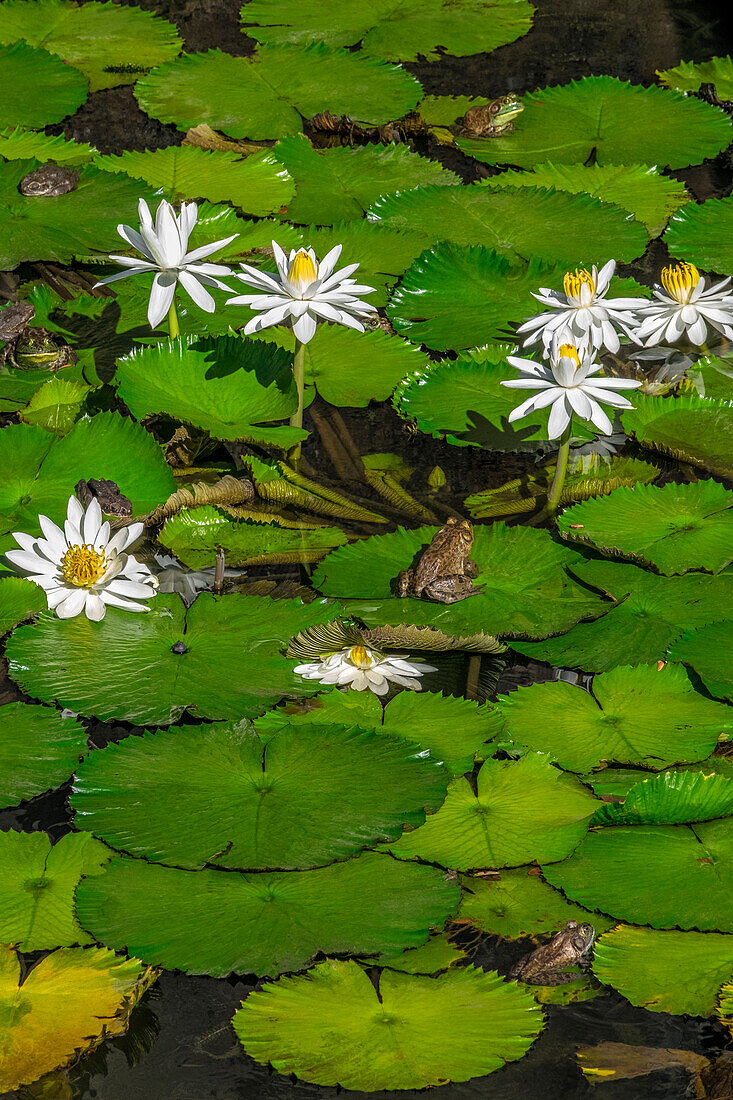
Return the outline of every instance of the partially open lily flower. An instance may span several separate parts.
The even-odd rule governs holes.
[[[111,536],[109,521],[104,521],[98,501],[93,498],[86,510],[73,495],[68,501],[67,516],[63,531],[46,516],[39,516],[39,523],[44,537],[38,538],[19,532],[13,535],[21,549],[8,551],[5,556],[17,568],[46,592],[49,607],[61,618],[72,618],[84,611],[88,619],[98,621],[105,617],[107,605],[135,612],[149,610],[141,600],[151,599],[159,584],[148,568],[126,552],[142,533],[143,523],[132,524]]]
[[[225,265],[198,262],[233,241],[237,234],[187,252],[189,237],[196,223],[198,211],[196,203],[183,203],[178,216],[169,202],[163,200],[159,205],[154,224],[146,202],[140,198],[139,205],[140,227],[138,231],[127,225],[118,225],[119,235],[143,255],[143,259],[114,254],[108,257],[128,269],[103,279],[94,285],[101,286],[138,274],[156,271],[148,306],[148,321],[154,329],[166,316],[173,302],[177,283],[181,284],[196,304],[209,313],[214,311],[216,303],[206,287],[216,287],[231,292],[231,288],[219,280],[219,276],[231,276],[231,269]]]
[[[705,342],[709,325],[729,339],[733,339],[733,294],[730,289],[731,278],[727,278],[705,289],[705,280],[693,264],[685,262],[665,267],[661,274],[662,287],[656,287],[652,301],[642,300],[637,312],[639,324],[634,333],[635,340],[648,346],[678,341],[684,334],[692,344],[699,346]]]
[[[629,336],[636,319],[636,309],[643,299],[618,299],[606,300],[605,296],[615,271],[615,261],[611,260],[598,271],[594,265],[591,272],[585,269],[565,273],[563,281],[564,294],[544,287],[532,296],[550,309],[524,322],[517,330],[525,345],[529,346],[541,338],[544,349],[548,351],[558,333],[566,328],[575,342],[591,343],[596,349],[604,346],[611,352],[619,351],[620,343],[617,328]]]
[[[425,664],[418,665],[396,656],[389,657],[365,646],[356,645],[328,656],[317,662],[311,662],[296,666],[294,671],[308,679],[314,679],[324,684],[336,685],[361,691],[368,690],[379,696],[387,693],[390,683],[412,690],[421,690],[419,679],[425,672],[436,671],[435,667]]]
[[[240,295],[228,300],[227,304],[249,306],[258,312],[243,328],[246,335],[277,324],[290,323],[297,339],[302,343],[308,343],[315,334],[318,323],[324,321],[342,324],[362,332],[364,327],[359,318],[375,312],[373,305],[361,301],[361,296],[373,292],[375,288],[358,284],[350,276],[358,269],[358,263],[333,271],[343,248],[337,244],[319,263],[312,248],[292,250],[288,257],[274,240],[272,244],[278,273],[271,274],[241,263],[243,274],[234,276],[260,293]]]

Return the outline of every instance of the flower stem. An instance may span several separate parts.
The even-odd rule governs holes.
[[[293,372],[296,385],[298,403],[297,408],[290,418],[290,426],[302,429],[303,417],[305,373],[305,344],[296,338],[293,366]],[[289,452],[288,459],[291,466],[297,471],[299,466],[301,453],[301,443],[297,442]]]
[[[180,331],[176,306],[174,297],[171,303],[167,318],[170,338],[175,339],[180,335]]]
[[[549,491],[545,510],[548,515],[553,515],[557,509],[560,499],[566,476],[569,454],[569,444],[572,425],[572,421],[567,427],[560,440],[555,472],[552,484]]]

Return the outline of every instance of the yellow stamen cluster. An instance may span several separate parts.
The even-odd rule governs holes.
[[[348,655],[353,664],[359,667],[369,667],[373,662],[371,654],[364,646],[353,646]]]
[[[559,358],[568,358],[574,361],[576,365],[576,369],[580,367],[580,359],[578,351],[574,345],[568,344],[561,344],[558,353]]]
[[[308,253],[301,249],[297,253],[289,267],[288,274],[288,281],[292,284],[300,286],[302,288],[308,285],[317,278],[317,269],[312,259]]]
[[[71,545],[64,555],[60,563],[62,575],[67,582],[77,587],[89,588],[101,580],[107,570],[108,564],[104,551],[98,550],[91,544]]]
[[[689,300],[690,293],[698,283],[700,277],[698,269],[692,263],[682,262],[676,265],[671,265],[663,269],[661,275],[661,281],[664,288],[671,297],[682,304],[686,304]]]
[[[595,291],[595,284],[592,276],[587,269],[576,269],[575,272],[566,272],[563,281],[563,287],[565,295],[569,298],[579,298],[581,290],[584,285],[590,289],[592,295]]]

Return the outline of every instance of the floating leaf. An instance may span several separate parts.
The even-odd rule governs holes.
[[[329,959],[302,976],[286,977],[249,995],[232,1022],[246,1052],[257,1061],[271,1064],[277,1070],[322,1085],[337,1085],[356,1090],[415,1089],[481,1076],[523,1056],[543,1026],[542,1012],[528,991],[515,984],[506,984],[498,975],[469,967],[433,978],[382,971],[378,991],[357,963]]]
[[[590,545],[608,555],[626,557],[655,566],[662,574],[680,574],[695,568],[717,573],[733,560],[733,494],[713,480],[678,485],[670,484],[660,487],[638,484],[630,488],[622,487],[605,497],[588,500],[564,510],[558,519],[558,527],[564,538]]]
[[[581,261],[596,259],[600,262],[613,257],[630,260],[642,254],[646,248],[647,234],[643,226],[619,207],[584,194],[575,194],[544,188],[494,187],[480,183],[445,188],[423,186],[381,198],[372,205],[368,215],[371,220],[397,230],[418,231],[424,233],[426,246],[441,239],[459,245],[481,245],[513,260],[536,260],[572,266]]]
[[[241,10],[247,35],[262,43],[306,43],[322,40],[330,45],[351,46],[358,44],[367,52],[393,60],[416,61],[421,54],[428,61],[437,61],[445,52],[457,56],[489,52],[526,34],[532,23],[533,7],[527,0],[485,0],[478,4],[469,0],[387,0],[354,0],[334,19],[333,9],[326,0],[319,0],[304,7],[295,0],[254,0]]]
[[[0,42],[7,44],[21,38],[33,46],[49,46],[64,61],[80,70],[88,77],[92,91],[121,84],[130,83],[152,66],[176,56],[183,46],[173,24],[136,6],[123,6],[113,3],[77,3],[70,0],[5,0],[0,9]],[[32,86],[34,95],[40,90]]]
[[[12,702],[0,707],[0,806],[11,806],[42,793],[64,782],[69,778],[87,749],[86,731],[72,716],[64,716],[55,709],[19,702]]]
[[[126,739],[91,755],[77,772],[72,800],[78,825],[131,854],[184,868],[201,869],[205,864],[237,869],[293,869],[318,867],[356,854],[369,844],[397,839],[403,824],[418,825],[442,804],[448,775],[440,764],[421,758],[415,745],[366,731],[329,726],[312,727],[304,737],[297,725],[286,727],[265,744],[244,723],[188,727]],[[188,775],[186,813],[180,811],[179,776]]]
[[[733,475],[733,402],[715,401],[698,397],[684,397],[672,399],[635,396],[633,409],[622,414],[623,428],[643,446],[708,469],[714,473],[724,477]]]
[[[57,378],[53,378],[43,384],[33,395],[27,406],[19,411],[20,419],[25,423],[38,425],[58,435],[64,435],[72,428],[92,387],[81,383],[68,381]]]
[[[535,860],[559,860],[568,855],[586,833],[589,819],[599,804],[579,781],[555,768],[540,753],[531,753],[515,761],[486,760],[478,774],[476,794],[467,779],[461,777],[451,781],[444,805],[422,825],[391,845],[390,850],[401,859],[418,858],[458,870],[515,866]]]
[[[541,683],[519,689],[501,699],[501,707],[506,719],[508,736],[518,744],[549,754],[564,767],[581,772],[608,761],[641,763],[659,769],[671,763],[700,760],[711,752],[721,734],[733,727],[733,714],[726,708],[705,698],[695,691],[684,670],[672,664],[657,672],[656,666],[644,665],[635,668],[621,667],[594,677],[592,694],[579,687],[562,681]]]
[[[65,139],[62,135],[53,136],[16,126],[0,131],[0,156],[12,160],[33,158],[41,162],[52,161],[57,164],[77,166],[91,162],[96,151],[94,147],[84,143]]]
[[[724,101],[733,99],[733,59],[729,56],[716,56],[706,61],[698,62],[688,61],[662,71],[656,70],[660,83],[679,92],[692,93],[698,92],[702,84],[713,84],[718,98]]]
[[[601,914],[591,913],[570,902],[558,891],[549,886],[539,875],[524,868],[513,870],[502,869],[501,874],[490,878],[462,876],[463,893],[457,919],[458,924],[466,922],[486,933],[512,939],[549,934],[561,929],[568,920],[593,923],[597,933],[613,927],[616,922]]]
[[[2,873],[3,893],[0,899],[0,933],[3,941],[12,943],[26,952],[42,949],[92,943],[93,939],[80,926],[74,913],[74,891],[82,875],[98,875],[110,854],[105,846],[89,834],[67,833],[53,847],[45,832],[19,832],[11,830],[0,834],[0,869]]]
[[[604,803],[593,818],[593,825],[681,824],[699,821],[706,821],[733,814],[733,780],[713,772],[674,770],[646,778],[631,787],[622,803]]]
[[[205,198],[215,202],[228,202],[248,213],[261,216],[277,212],[289,202],[295,190],[293,181],[271,151],[267,150],[244,159],[229,151],[207,151],[191,145],[182,145],[153,150],[127,151],[118,156],[101,156],[96,158],[97,165],[109,172],[120,172],[143,181],[155,188],[161,188],[181,199]]]
[[[84,75],[62,61],[54,52],[34,48],[25,41],[13,41],[17,36],[11,35],[11,44],[0,45],[0,76],[3,92],[0,108],[0,125],[4,127],[21,125],[30,128],[39,128],[51,123],[55,123],[74,113],[87,97],[89,85]],[[0,27],[6,8],[4,4],[0,16]]]
[[[455,965],[466,957],[466,952],[457,946],[444,935],[432,935],[424,945],[404,951],[394,956],[381,954],[379,961],[381,965],[404,973],[415,974],[434,975]]]
[[[716,155],[731,143],[731,122],[719,108],[655,86],[643,87],[606,75],[586,77],[565,85],[541,89],[522,98],[523,111],[516,120],[513,133],[488,139],[458,138],[457,145],[467,154],[489,164],[512,164],[526,169],[550,160],[556,164],[653,164],[659,167],[682,168]]]
[[[282,139],[272,151],[296,182],[297,194],[289,204],[287,214],[289,221],[307,224],[326,225],[363,217],[369,206],[381,196],[397,191],[428,184],[446,185],[459,183],[459,177],[436,162],[418,155],[401,145],[371,145],[351,147],[337,147],[316,151],[303,135]]]
[[[437,126],[449,126],[465,115],[469,109],[475,106],[486,106],[491,102],[490,98],[479,96],[439,96],[429,95],[424,97],[415,109],[415,113],[426,123]]]
[[[733,225],[733,196],[722,199],[711,199],[701,203],[692,203],[673,217],[663,238],[672,256],[695,263],[705,270],[733,275],[733,252],[728,235]]]
[[[47,605],[45,593],[38,586],[23,578],[15,577],[3,577],[0,581],[0,635],[5,634],[19,623],[44,609]]]
[[[686,633],[670,647],[670,657],[674,660],[681,661],[690,666],[701,678],[705,686],[713,696],[733,701],[733,674],[731,670],[730,655],[733,650],[733,622],[729,619]],[[727,612],[724,605],[720,612]]]
[[[141,108],[151,115],[185,130],[204,122],[232,137],[256,140],[287,137],[301,132],[302,120],[325,110],[379,125],[399,117],[416,105],[422,88],[413,76],[388,62],[342,49],[334,49],[318,41],[306,45],[262,47],[253,58],[234,57],[215,49],[188,55],[158,67],[136,84],[135,93]]]
[[[119,948],[125,943],[147,961],[187,971],[221,977],[231,972],[269,975],[301,969],[318,953],[372,953],[416,946],[427,939],[429,927],[440,927],[458,904],[458,885],[446,881],[442,870],[400,862],[386,855],[371,853],[315,870],[245,874],[219,870],[188,871],[150,864],[141,859],[113,858],[102,876],[83,880],[76,895],[79,921],[100,940]]]

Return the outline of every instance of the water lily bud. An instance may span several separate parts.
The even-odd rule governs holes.
[[[440,466],[436,465],[429,473],[427,481],[429,487],[432,492],[437,492],[446,486],[447,480],[445,473]]]

